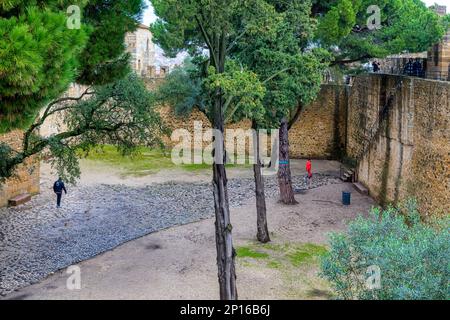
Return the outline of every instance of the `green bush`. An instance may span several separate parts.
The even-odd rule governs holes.
[[[412,299],[450,299],[450,220],[448,216],[423,223],[420,218],[415,201],[410,200],[397,208],[390,207],[386,210],[373,209],[369,218],[361,217],[350,223],[347,234],[337,233],[331,235],[330,242],[331,250],[321,259],[321,275],[330,282],[340,299],[378,299],[383,300]],[[366,285],[374,270],[379,270],[379,286],[375,287]]]

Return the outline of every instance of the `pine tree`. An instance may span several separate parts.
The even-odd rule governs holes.
[[[78,62],[78,56],[88,40],[88,29],[85,25],[78,29],[67,29],[67,18],[66,11],[71,1],[59,1],[55,0],[41,1],[16,0],[16,1],[0,1],[0,132],[17,127],[25,127],[31,124],[40,108],[46,103],[60,95],[75,78]]]
[[[87,0],[77,1],[81,15],[80,28],[68,28],[68,19],[71,14],[69,8],[74,1],[64,0],[16,0],[12,1],[0,1],[0,133],[15,128],[28,128],[35,119],[39,110],[65,92],[70,84],[75,81],[87,85],[103,85],[125,77],[129,72],[129,61],[124,42],[126,32],[134,31],[145,7],[145,0]]]

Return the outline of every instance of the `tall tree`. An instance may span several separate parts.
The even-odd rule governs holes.
[[[76,81],[79,83],[89,85],[102,85],[124,77],[130,72],[129,55],[126,51],[125,43],[124,39],[127,32],[135,31],[146,7],[145,0],[90,0],[83,11],[83,23],[88,25],[93,28],[87,45],[80,56],[81,66]]]
[[[202,90],[203,83],[210,87],[213,85],[218,85],[224,88],[224,94],[226,102],[224,116],[226,124],[237,123],[245,119],[250,119],[252,122],[252,128],[256,134],[259,128],[259,124],[264,117],[265,111],[262,104],[265,93],[264,83],[259,80],[256,74],[248,72],[234,60],[229,63],[226,71],[229,76],[218,79],[215,76],[206,80],[202,80],[201,74],[202,64],[196,65],[187,59],[182,66],[175,69],[172,73],[168,75],[163,84],[159,87],[158,94],[160,100],[171,104],[174,109],[176,115],[185,116],[189,115],[192,111],[194,106],[208,117],[208,115]],[[266,206],[264,192],[263,178],[261,172],[260,143],[258,134],[253,135],[255,189],[256,193],[257,213],[257,239],[261,242],[265,243],[270,241],[266,217]],[[232,163],[234,159],[230,159]]]
[[[348,67],[352,63],[367,60],[371,58],[382,58],[388,55],[404,52],[422,52],[442,37],[445,25],[437,15],[426,7],[421,0],[376,0],[340,0],[336,1],[322,0],[312,0],[312,6],[309,17],[317,21],[317,28],[312,39],[307,40],[307,47],[323,48],[333,56],[331,66]],[[289,144],[288,133],[293,124],[298,120],[306,103],[300,98],[294,110],[282,121],[280,131],[280,164],[279,179],[281,199],[282,203],[296,204],[292,187],[289,154]],[[278,12],[284,12],[293,17],[298,17],[298,11],[294,10],[297,14],[289,14],[294,6],[308,5],[309,1],[300,2],[293,0],[267,0],[275,5]],[[305,43],[302,39],[302,35],[308,34],[311,28],[301,29],[306,25],[299,24],[297,31],[300,47],[305,48]]]
[[[251,70],[259,75],[264,81],[267,92],[264,102],[266,113],[264,118],[265,125],[280,127],[279,146],[280,151],[278,177],[280,192],[280,201],[285,204],[296,204],[292,184],[289,160],[289,146],[288,131],[290,124],[299,117],[301,108],[315,98],[319,90],[323,72],[328,65],[329,57],[326,51],[318,49],[309,48],[314,33],[314,21],[311,15],[311,1],[269,0],[267,1],[273,8],[270,28],[255,34],[246,34],[231,53],[241,61]]]
[[[159,20],[151,27],[156,40],[170,56],[187,49],[193,57],[203,57],[205,49],[208,53],[207,60],[213,69],[208,68],[207,77],[215,77],[217,81],[207,87],[208,93],[207,109],[214,128],[223,135],[225,122],[224,115],[227,104],[226,89],[222,86],[229,81],[229,77],[240,76],[237,72],[226,74],[226,67],[230,49],[240,37],[239,29],[235,26],[243,20],[251,29],[261,22],[258,9],[265,3],[261,0],[200,0],[196,1],[184,0],[151,0]],[[218,274],[220,290],[220,298],[232,300],[237,299],[235,264],[235,254],[232,239],[232,229],[228,199],[227,178],[225,167],[226,157],[223,139],[216,138],[213,169],[213,188],[216,219],[216,239]]]

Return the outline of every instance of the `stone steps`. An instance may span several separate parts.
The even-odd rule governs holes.
[[[25,193],[17,196],[11,199],[9,199],[8,204],[11,207],[15,207],[26,203],[30,201],[31,199],[31,195],[27,193]]]
[[[362,183],[356,182],[354,183],[353,184],[354,187],[360,194],[365,195],[369,195],[369,193],[368,189],[361,184]]]
[[[340,176],[341,181],[348,182],[352,181],[352,179],[355,173],[355,169],[351,168],[353,169],[348,169],[342,172],[344,173]]]

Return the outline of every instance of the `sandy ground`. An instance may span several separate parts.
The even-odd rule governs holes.
[[[214,218],[161,231],[124,244],[116,249],[79,264],[81,271],[81,290],[68,290],[66,283],[70,275],[63,269],[39,283],[22,289],[6,297],[8,299],[212,299],[218,299],[217,268],[215,262]],[[374,203],[370,198],[360,195],[354,191],[351,184],[342,183],[320,187],[298,196],[299,206],[284,206],[273,200],[268,201],[268,218],[273,244],[298,243],[326,244],[327,232],[344,230],[347,223],[358,215],[366,213]],[[317,265],[291,269],[279,269],[269,268],[260,261],[243,260],[238,258],[237,267],[239,299],[325,299],[330,297],[326,285],[317,276]],[[122,180],[117,173],[106,170],[96,170],[94,175],[83,176],[81,184],[98,183],[105,179],[110,183],[128,183],[134,185],[162,182],[166,179],[178,180],[193,179],[197,181],[211,180],[208,172],[169,175],[163,172],[147,177]],[[233,235],[235,246],[255,246],[256,222],[256,210],[253,203],[232,210]],[[315,172],[338,174],[339,163],[324,161],[315,161]],[[352,191],[352,205],[347,208],[340,203],[342,191]],[[251,174],[250,170],[234,170],[230,171],[230,179],[235,175]],[[304,161],[294,161],[293,170],[303,170]]]

